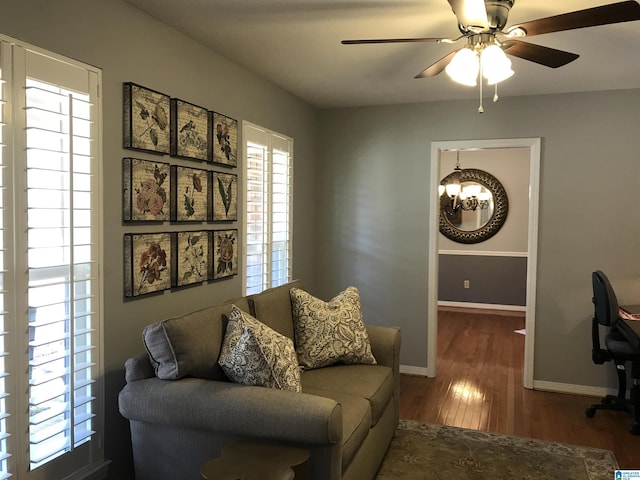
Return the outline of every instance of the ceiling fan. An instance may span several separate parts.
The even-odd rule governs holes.
[[[567,64],[578,58],[578,54],[525,42],[520,39],[537,35],[588,27],[640,20],[640,4],[634,0],[624,1],[548,17],[513,25],[505,29],[509,13],[516,0],[447,0],[456,16],[461,35],[456,38],[403,38],[343,40],[341,44],[369,44],[431,42],[452,44],[464,38],[467,38],[467,45],[451,52],[417,74],[415,78],[431,77],[437,75],[447,68],[459,51],[467,49],[478,54],[488,46],[496,45],[507,54],[553,68],[557,68]]]

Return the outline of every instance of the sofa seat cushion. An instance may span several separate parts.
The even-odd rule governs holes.
[[[228,380],[218,363],[219,354],[226,328],[227,319],[230,313],[233,304],[245,311],[249,311],[249,305],[245,298],[239,298],[230,303],[209,307],[178,317],[166,320],[147,326],[143,332],[143,342],[155,371],[157,377],[164,380],[176,380],[188,376],[212,380]]]
[[[371,425],[375,425],[383,413],[394,392],[394,382],[391,368],[380,365],[334,365],[334,366],[318,369],[303,371],[301,375],[303,391],[318,389],[324,391],[332,391],[341,392],[365,399],[369,402],[372,414]]]
[[[257,320],[249,314],[233,306],[230,315],[218,362],[228,377],[237,383],[253,386],[260,386],[300,392],[301,388],[300,371],[294,346],[291,339],[279,333]]]
[[[361,397],[342,392],[331,390],[325,390],[317,388],[303,388],[303,393],[306,393],[334,400],[340,404],[342,411],[343,442],[342,457],[342,468],[344,472],[368,434],[371,424],[371,410],[369,402]]]

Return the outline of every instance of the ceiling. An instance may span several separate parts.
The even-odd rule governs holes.
[[[464,40],[454,45],[429,43],[360,45],[341,45],[342,39],[377,38],[436,37],[456,38],[459,34],[456,19],[447,0],[125,0],[130,4],[195,39],[213,50],[253,71],[316,107],[325,108],[476,98],[478,89],[454,84],[444,73],[432,78],[414,79],[416,74],[451,51],[464,45]],[[640,21],[534,36],[529,42],[581,54],[579,59],[563,67],[552,69],[511,56],[515,76],[499,85],[501,97],[616,89],[640,88]],[[568,2],[553,0],[515,0],[507,26],[522,22],[605,4],[614,0],[572,0]]]

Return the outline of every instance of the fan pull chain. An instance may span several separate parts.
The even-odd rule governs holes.
[[[493,98],[493,101],[494,103],[498,102],[499,99],[498,94],[498,82],[496,82],[495,85],[495,90]]]
[[[480,62],[479,77],[479,96],[480,94],[479,101],[479,106],[478,113],[484,113],[483,102],[483,73],[482,62]]]

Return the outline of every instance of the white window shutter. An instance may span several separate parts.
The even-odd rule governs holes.
[[[244,286],[245,294],[257,293],[267,288],[278,286],[290,281],[292,277],[292,220],[293,198],[293,140],[244,121],[243,130],[245,150],[245,199]]]

